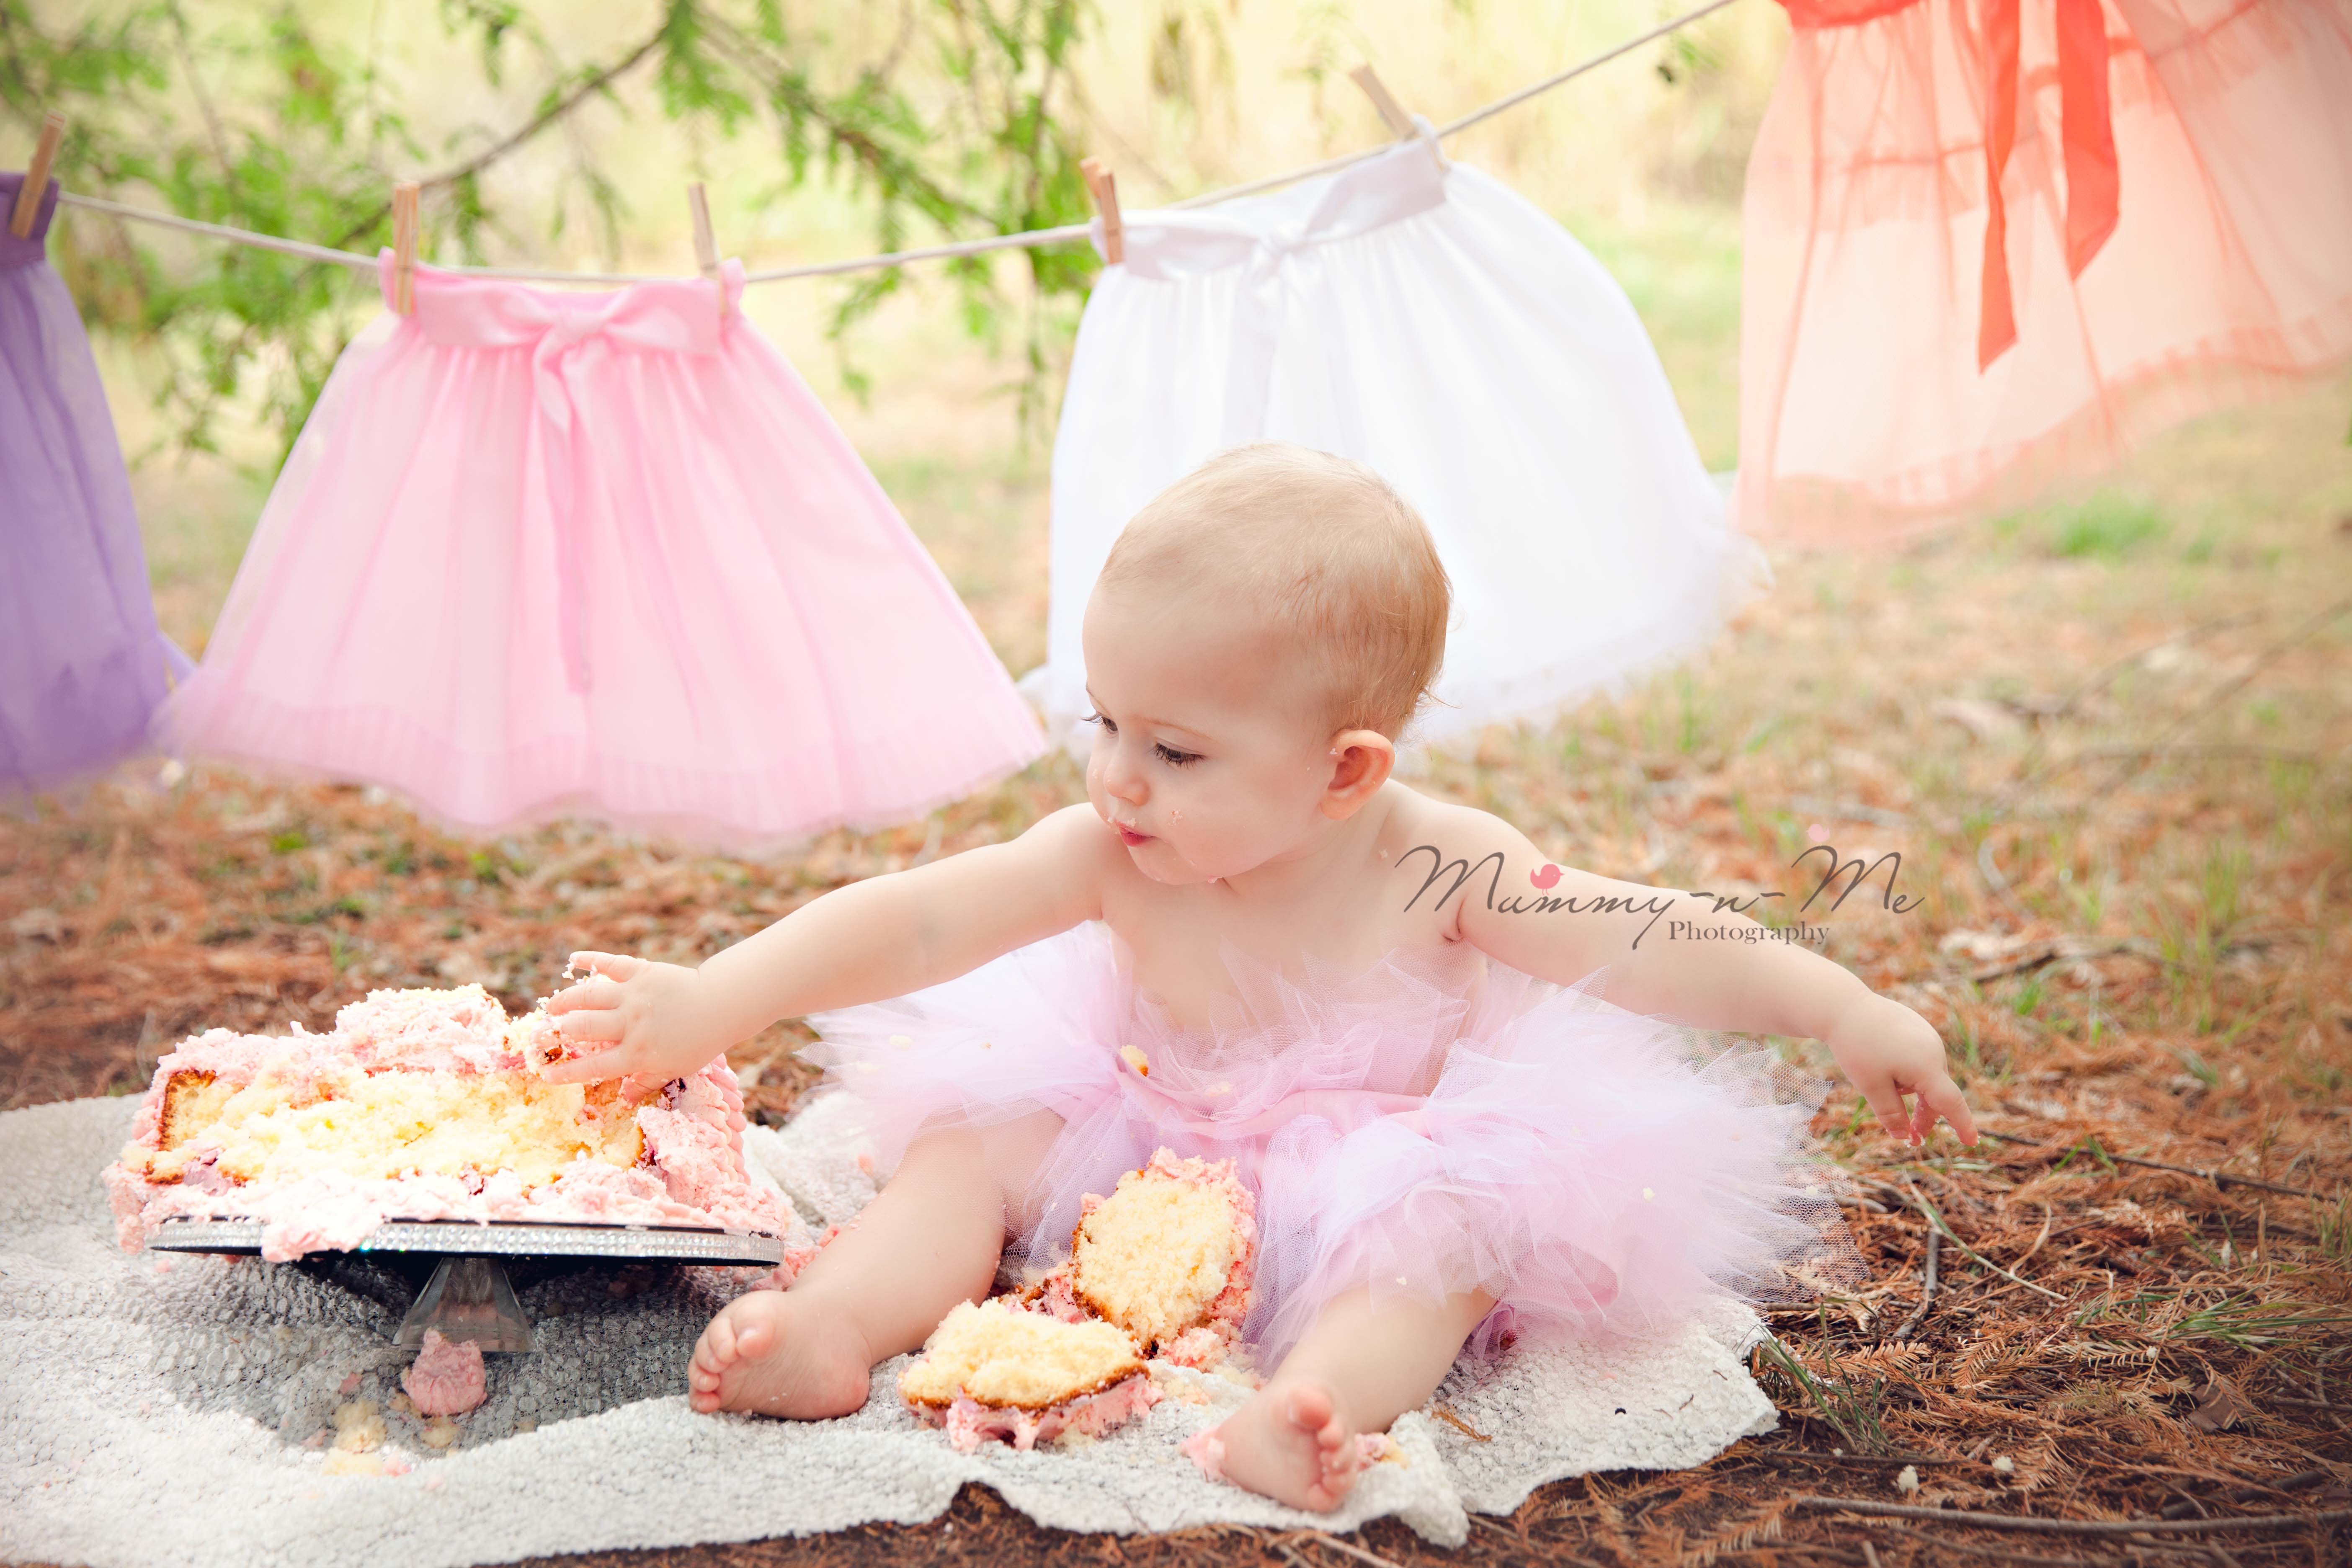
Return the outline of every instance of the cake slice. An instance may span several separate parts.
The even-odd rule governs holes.
[[[1072,1259],[1045,1283],[1042,1293],[1046,1310],[1066,1318],[1065,1300],[1122,1329],[1146,1354],[1195,1366],[1213,1365],[1237,1337],[1248,1310],[1255,1267],[1255,1201],[1232,1163],[1178,1158],[1161,1147],[1143,1168],[1122,1176],[1109,1197],[1087,1196],[1074,1237]]]
[[[998,1297],[980,1303],[961,1302],[948,1314],[899,1380],[901,1397],[929,1424],[943,1426],[956,1449],[970,1454],[987,1439],[1005,1440],[1022,1451],[1066,1433],[1096,1436],[1147,1411],[1160,1397],[1135,1345],[1120,1329],[1098,1321],[1067,1321]]]

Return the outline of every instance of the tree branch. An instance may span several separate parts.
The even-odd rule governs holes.
[[[665,31],[658,27],[622,58],[581,79],[571,91],[551,102],[525,124],[458,166],[417,182],[423,189],[443,190],[482,171],[531,140],[645,59],[658,47]],[[355,223],[333,245],[340,248],[377,226],[390,213],[388,199]]]

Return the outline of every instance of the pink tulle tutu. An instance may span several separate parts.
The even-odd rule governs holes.
[[[488,833],[554,816],[584,816],[730,847],[768,848],[835,828],[903,823],[1020,768],[1045,751],[1042,730],[951,587],[807,385],[740,309],[740,267],[728,262],[721,281],[653,280],[607,293],[564,293],[417,268],[413,314],[382,316],[345,352],[278,478],[199,668],[162,710],[158,737],[179,752],[383,785],[460,830]]]
[[[1312,961],[1303,983],[1228,947],[1223,953],[1240,994],[1218,1001],[1210,1027],[1182,1028],[1134,984],[1122,945],[1105,924],[1091,922],[1007,954],[955,980],[890,1001],[813,1016],[822,1039],[805,1052],[856,1102],[886,1167],[929,1125],[1001,1123],[1046,1109],[1065,1122],[1029,1184],[1012,1250],[1034,1267],[1064,1257],[1086,1193],[1105,1194],[1162,1145],[1181,1155],[1234,1160],[1258,1199],[1258,1286],[1244,1335],[1269,1368],[1340,1291],[1429,1300],[1483,1287],[1500,1303],[1473,1343],[1486,1350],[1501,1332],[1568,1336],[1665,1331],[1722,1299],[1783,1300],[1803,1292],[1790,1268],[1842,1278],[1855,1267],[1826,1168],[1807,1152],[1807,1123],[1826,1086],[1797,1076],[1767,1049],[1741,1048],[1606,1002],[1606,970],[1563,988],[1459,950],[1397,952],[1354,977]]]

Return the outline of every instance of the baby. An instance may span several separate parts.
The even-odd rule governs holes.
[[[1769,1052],[1693,1059],[1694,1029],[1819,1037],[1889,1129],[1919,1142],[1941,1114],[1968,1142],[1976,1137],[1934,1026],[1824,957],[1780,941],[1690,940],[1694,927],[1755,925],[1718,901],[1553,867],[1517,828],[1486,811],[1433,801],[1391,778],[1397,742],[1440,668],[1451,590],[1423,522],[1383,480],[1354,462],[1267,443],[1223,454],[1155,498],[1124,530],[1102,571],[1085,617],[1085,662],[1097,726],[1085,804],[1049,815],[1016,839],[837,889],[695,969],[603,953],[575,955],[594,973],[550,1002],[568,1039],[607,1044],[549,1073],[565,1080],[687,1073],[782,1017],[810,1016],[830,1078],[857,1100],[892,1175],[871,1205],[783,1291],[744,1295],[708,1325],[688,1372],[693,1407],[824,1419],[863,1405],[873,1364],[920,1346],[953,1305],[988,1293],[1007,1247],[1040,1264],[1067,1240],[1080,1202],[1165,1144],[1178,1154],[1234,1160],[1258,1194],[1260,1271],[1245,1336],[1268,1380],[1215,1434],[1227,1479],[1292,1505],[1328,1510],[1349,1491],[1364,1434],[1425,1403],[1473,1332],[1642,1331],[1770,1276],[1816,1246],[1828,1201],[1806,1179],[1805,1109],[1768,1093]]]

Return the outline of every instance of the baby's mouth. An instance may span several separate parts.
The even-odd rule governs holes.
[[[1129,847],[1133,847],[1152,841],[1152,836],[1139,832],[1123,824],[1113,823],[1124,844]]]

